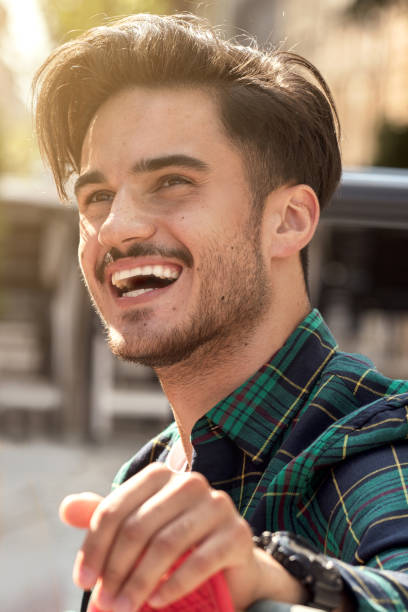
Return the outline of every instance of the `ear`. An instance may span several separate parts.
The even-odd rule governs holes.
[[[284,186],[270,193],[266,199],[264,213],[264,227],[268,248],[269,257],[280,258],[287,257],[297,253],[310,242],[315,232],[319,218],[320,208],[318,199],[313,189],[307,185]]]

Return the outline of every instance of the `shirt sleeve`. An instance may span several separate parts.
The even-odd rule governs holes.
[[[386,611],[405,612],[408,610],[408,575],[401,572],[396,572],[385,570],[377,570],[367,566],[361,567],[356,567],[350,564],[346,564],[336,560],[335,564],[339,570],[347,590],[355,604],[355,609],[359,612],[382,612]]]
[[[316,509],[313,520],[320,522],[319,529],[324,552],[337,559],[336,563],[348,590],[355,602],[357,612],[392,611],[399,612],[408,611],[408,444],[404,441],[363,452],[331,468],[330,473],[320,487],[313,504]]]

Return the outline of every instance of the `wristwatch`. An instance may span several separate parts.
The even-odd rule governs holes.
[[[327,611],[332,611],[339,607],[342,599],[344,585],[340,573],[331,560],[316,549],[303,537],[284,531],[271,532],[265,531],[260,537],[254,536],[254,543],[272,556],[276,560],[307,589],[310,597],[306,604]]]

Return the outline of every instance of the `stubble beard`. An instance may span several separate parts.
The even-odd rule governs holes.
[[[125,315],[126,325],[134,333],[118,332],[109,326],[98,311],[106,330],[108,343],[113,354],[125,360],[149,366],[158,369],[188,361],[195,353],[199,354],[200,360],[222,355],[224,359],[227,353],[235,350],[249,337],[259,321],[267,310],[271,300],[270,285],[261,253],[258,248],[260,231],[252,224],[248,236],[239,240],[229,241],[224,253],[218,250],[219,241],[213,240],[207,244],[206,257],[200,256],[200,280],[202,289],[195,312],[191,313],[183,323],[173,327],[169,324],[169,333],[159,335],[149,330],[150,308],[141,309]],[[132,326],[143,330],[143,339],[136,338]],[[246,227],[241,236],[245,236]]]

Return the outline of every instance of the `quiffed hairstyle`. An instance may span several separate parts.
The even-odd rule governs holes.
[[[163,16],[139,14],[117,20],[106,26],[92,28],[79,37],[58,47],[39,69],[34,80],[36,127],[41,153],[49,161],[61,198],[66,199],[66,183],[71,174],[79,172],[82,144],[89,124],[98,107],[114,93],[136,85],[156,87],[197,86],[213,91],[218,99],[221,119],[228,135],[243,153],[255,202],[262,203],[269,192],[284,184],[307,184],[315,190],[321,207],[325,206],[334,192],[341,174],[341,165],[338,141],[339,125],[337,113],[329,88],[317,69],[305,59],[293,53],[282,51],[260,51],[253,40],[247,47],[225,39],[205,21],[192,15]]]

